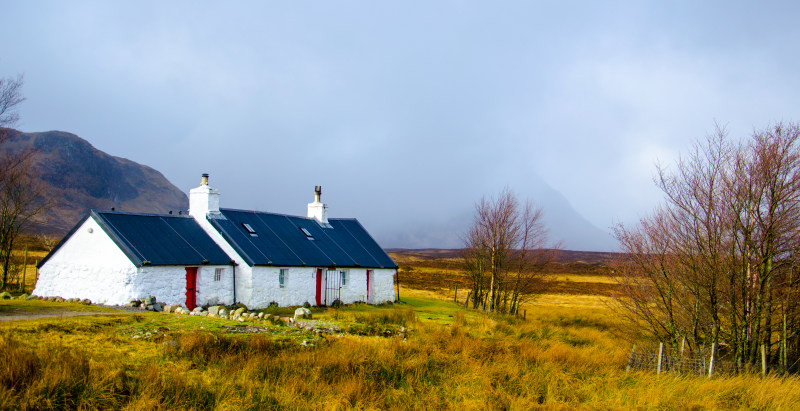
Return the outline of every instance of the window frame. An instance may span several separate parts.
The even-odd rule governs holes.
[[[287,279],[289,271],[289,270],[285,268],[281,268],[280,270],[279,268],[279,276],[278,281],[279,279],[279,288],[284,289],[282,288],[286,288]]]

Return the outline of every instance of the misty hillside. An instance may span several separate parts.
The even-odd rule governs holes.
[[[2,151],[16,151],[35,148],[32,172],[44,185],[46,194],[56,204],[32,230],[39,232],[61,235],[65,233],[90,209],[109,209],[113,207],[121,211],[165,213],[171,210],[188,210],[188,199],[185,193],[172,184],[158,171],[127,159],[113,156],[94,148],[89,142],[73,134],[59,131],[19,133],[0,147]]]

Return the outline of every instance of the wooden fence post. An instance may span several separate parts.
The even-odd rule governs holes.
[[[658,361],[657,368],[657,374],[660,374],[662,369],[662,365],[663,349],[664,345],[663,342],[660,342],[659,347]]]
[[[22,281],[22,287],[23,294],[25,291],[26,274],[27,268],[27,264],[28,248],[26,244],[25,248],[23,264]]]
[[[456,282],[455,286],[454,301],[454,302],[458,303],[458,285]]]
[[[684,335],[682,339],[680,354],[682,359],[684,353],[685,345],[686,341],[686,337]]]
[[[636,344],[633,344],[631,352],[629,356],[629,360],[626,368],[626,372],[629,372],[631,369],[634,358],[635,352]]]

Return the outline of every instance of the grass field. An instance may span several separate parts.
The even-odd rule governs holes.
[[[590,285],[583,294],[554,292],[538,296],[525,305],[526,319],[488,315],[451,302],[454,290],[445,285],[401,289],[402,303],[380,306],[358,305],[315,311],[315,321],[336,326],[340,331],[322,334],[281,324],[259,323],[248,331],[247,324],[226,320],[156,313],[144,313],[0,322],[0,409],[273,409],[511,409],[552,408],[629,409],[800,409],[800,380],[794,377],[747,375],[714,378],[666,373],[624,371],[631,344],[625,325],[612,315],[608,296],[594,294]],[[34,301],[2,300],[0,310],[87,309],[80,305]],[[579,275],[556,280],[578,284],[600,284],[605,279]],[[430,278],[426,284],[445,284],[450,280]],[[425,267],[411,267],[423,273]]]

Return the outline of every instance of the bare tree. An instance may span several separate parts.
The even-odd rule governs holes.
[[[11,263],[15,242],[19,233],[39,214],[49,205],[42,195],[42,187],[36,184],[31,172],[31,166],[34,150],[15,151],[7,149],[6,145],[16,136],[17,131],[10,128],[16,124],[19,118],[17,110],[19,104],[24,101],[21,91],[24,79],[19,75],[16,79],[6,78],[0,78],[0,266],[3,272],[0,284],[0,288],[6,288],[9,284],[9,277],[12,267]]]
[[[473,307],[506,313],[517,313],[520,305],[528,296],[537,291],[541,278],[541,269],[552,257],[552,250],[543,250],[548,234],[542,222],[542,209],[534,207],[530,201],[521,206],[513,191],[505,189],[493,198],[483,198],[476,204],[474,221],[465,239],[464,257],[465,265],[471,277],[472,285],[471,299]]]
[[[618,225],[614,231],[627,258],[618,264],[623,293],[619,299],[621,310],[633,323],[663,342],[675,344],[680,340],[687,339],[692,347],[715,352],[715,348],[724,347],[724,354],[741,366],[754,365],[761,360],[772,362],[787,370],[800,359],[800,314],[796,300],[799,285],[800,249],[800,127],[796,124],[779,124],[756,133],[746,142],[730,143],[724,129],[718,127],[716,133],[697,145],[689,155],[678,162],[674,173],[660,167],[657,182],[665,196],[664,205],[652,216],[641,220],[635,228]]]

